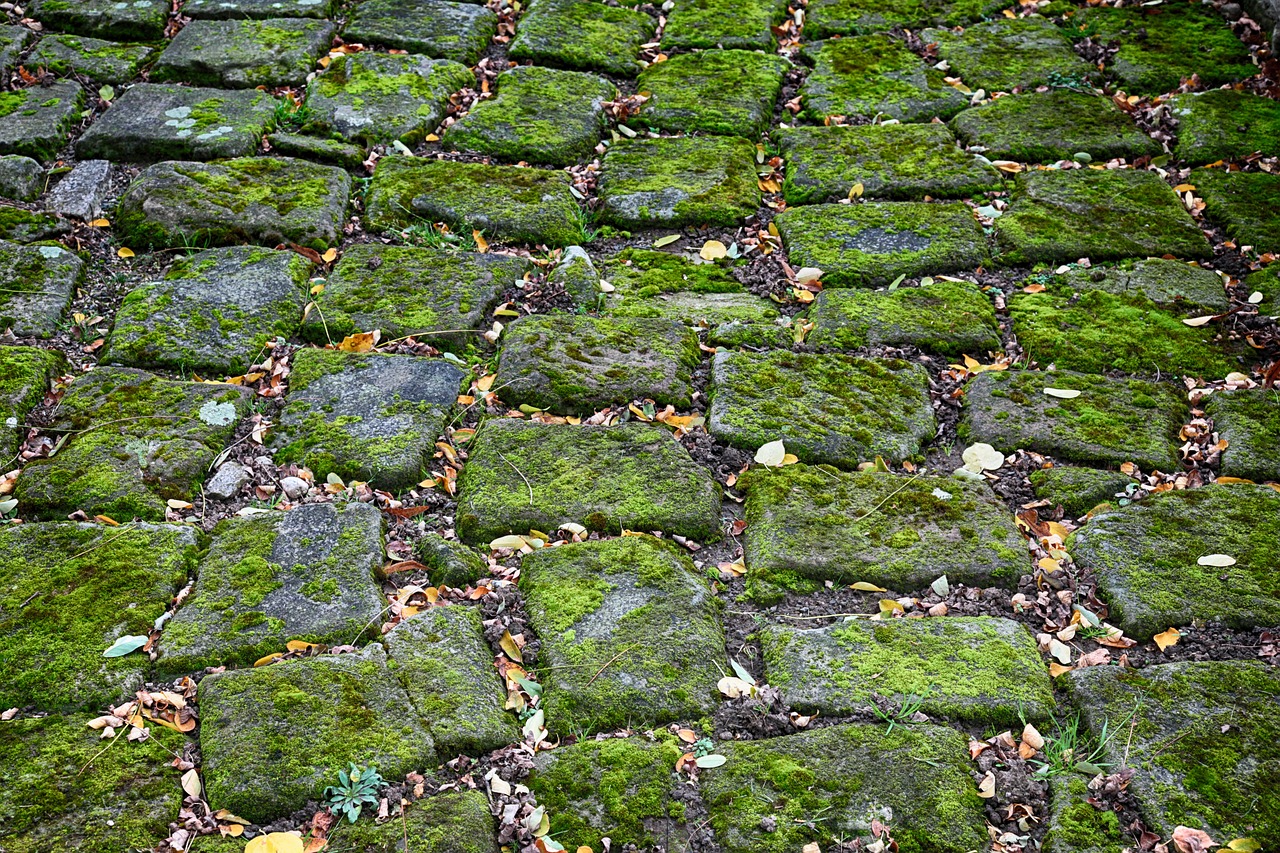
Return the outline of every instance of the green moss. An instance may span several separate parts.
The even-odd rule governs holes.
[[[0,238],[15,240],[43,239],[65,230],[65,225],[55,216],[49,214],[30,211],[23,208],[0,204]],[[9,282],[5,286],[32,287],[28,282]],[[0,297],[0,302],[8,300]]]
[[[771,27],[781,24],[786,17],[787,5],[779,0],[749,0],[745,3],[734,0],[678,0],[668,14],[661,42],[664,50],[687,48],[721,48],[773,50],[776,44]]]
[[[66,368],[61,352],[22,346],[1,346],[0,351],[0,454],[8,458],[16,452],[18,445],[26,436],[25,422],[28,413],[42,401],[52,379]]]
[[[1050,823],[1043,842],[1043,849],[1051,853],[1067,853],[1072,850],[1087,853],[1120,853],[1128,843],[1116,812],[1093,805],[1088,800],[1092,797],[1086,779],[1073,774],[1051,782],[1051,812]]]
[[[885,293],[848,290],[832,290],[821,293],[807,317],[815,324],[806,341],[815,347],[828,346],[849,349],[880,345],[895,346],[911,345],[953,357],[966,352],[978,354],[1001,349],[995,312],[990,300],[973,285],[960,282],[936,281],[926,286],[900,289]]]
[[[1030,474],[1030,481],[1038,498],[1049,500],[1052,504],[1060,505],[1069,516],[1080,517],[1104,502],[1113,501],[1131,480],[1126,475],[1114,472],[1072,467],[1054,467],[1035,471]]]
[[[803,116],[821,123],[829,116],[867,117],[882,116],[906,122],[927,121],[935,116],[946,119],[968,106],[966,98],[943,80],[943,73],[928,66],[902,42],[883,35],[870,35],[830,40],[810,45],[801,56],[814,66],[800,90]]]
[[[1280,250],[1280,182],[1280,176],[1261,172],[1245,173],[1205,169],[1192,171],[1188,178],[1197,188],[1196,194],[1202,196],[1205,202],[1205,212],[1212,219],[1223,224],[1227,233],[1239,244],[1247,244],[1259,252]]]
[[[768,126],[789,62],[777,55],[737,50],[707,50],[682,55],[651,65],[637,79],[638,90],[651,93],[638,116],[628,122],[638,128],[653,127],[662,130],[685,133],[697,131],[756,140]]]
[[[954,26],[969,23],[988,16],[999,10],[1001,3],[990,0],[959,0],[955,2],[943,2],[939,0],[891,0],[887,2],[874,2],[870,0],[814,0],[805,19],[804,36],[810,40],[836,35],[883,32],[899,25],[910,27],[932,24]]]
[[[1220,391],[1211,396],[1205,406],[1205,411],[1229,445],[1222,459],[1221,472],[1225,475],[1261,481],[1280,480],[1280,390],[1271,389],[1243,389],[1232,391]]]
[[[1029,91],[1062,79],[1073,79],[1086,87],[1095,68],[1074,52],[1071,43],[1053,23],[1038,14],[1016,19],[1002,18],[969,27],[959,32],[941,29],[926,30],[920,36],[924,42],[938,44],[937,54],[950,65],[950,75],[960,77],[971,90],[981,88],[988,92],[1017,90]]]
[[[1195,165],[1224,160],[1240,160],[1257,151],[1263,152],[1280,150],[1280,118],[1277,114],[1274,101],[1266,97],[1232,89],[1213,89],[1207,92],[1178,95],[1170,100],[1170,109],[1179,122],[1175,152],[1180,160]]]
[[[606,5],[588,0],[535,0],[522,20],[510,48],[511,59],[585,70],[598,70],[623,76],[633,76],[642,69],[638,59],[641,44],[648,42],[654,33],[654,20],[641,11]]]
[[[21,109],[26,105],[29,96],[27,90],[0,93],[0,117],[6,117],[16,112]]]
[[[403,820],[399,818],[381,824],[367,819],[352,824],[344,820],[335,824],[329,833],[330,845],[334,850],[370,853],[390,853],[398,849],[430,851],[434,853],[495,853],[497,846],[492,818],[485,795],[481,791],[452,790],[414,802],[406,808]],[[232,853],[238,853],[242,848],[238,847]]]
[[[470,586],[488,574],[488,565],[475,551],[459,542],[433,534],[427,534],[418,540],[414,548],[414,554],[428,569],[433,584],[464,588]]]

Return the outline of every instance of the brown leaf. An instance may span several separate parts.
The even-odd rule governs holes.
[[[1172,835],[1172,840],[1175,847],[1180,853],[1201,853],[1219,845],[1208,835],[1202,830],[1177,825]]]
[[[1180,632],[1175,628],[1172,627],[1161,633],[1153,636],[1153,640],[1162,653],[1168,648],[1176,645],[1181,636]]]

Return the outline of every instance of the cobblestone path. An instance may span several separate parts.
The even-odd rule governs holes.
[[[0,852],[405,853],[1179,853],[1280,851],[1280,5],[1274,0],[677,0],[629,5],[629,0],[12,0],[0,6]]]

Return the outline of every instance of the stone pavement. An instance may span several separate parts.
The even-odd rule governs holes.
[[[0,11],[0,768],[0,852],[443,851],[450,853],[885,853],[1280,850],[1280,9],[1273,0],[938,0],[520,0],[29,0]],[[380,778],[355,822],[334,801],[353,766]]]

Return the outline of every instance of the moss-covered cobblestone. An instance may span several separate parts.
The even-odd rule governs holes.
[[[755,141],[768,126],[789,62],[779,56],[750,51],[717,49],[684,54],[650,66],[637,79],[638,90],[648,92],[650,97],[630,124],[637,129],[649,127],[674,133],[701,132],[738,137]]]
[[[121,41],[154,41],[162,38],[170,9],[168,0],[132,0],[125,2],[118,0],[32,0],[26,11],[50,30],[68,32],[84,36]]]
[[[381,45],[415,54],[473,65],[498,30],[498,18],[491,9],[479,4],[441,0],[425,3],[418,0],[367,0],[358,5],[343,35],[346,40]]]
[[[131,81],[156,52],[153,47],[141,44],[124,44],[97,39],[65,35],[51,35],[42,38],[27,60],[28,64],[37,65],[59,76],[81,75],[96,83],[123,83]]]
[[[912,346],[950,356],[966,353],[978,355],[1001,348],[996,315],[990,299],[976,287],[964,282],[936,281],[928,285],[885,292],[858,290],[826,290],[819,294],[806,318],[815,325],[805,340],[812,345],[854,349],[871,346]]]
[[[836,116],[871,119],[880,116],[907,122],[927,122],[935,116],[945,120],[966,107],[967,100],[962,93],[945,82],[943,73],[928,65],[902,42],[884,35],[866,35],[817,42],[805,47],[800,56],[813,67],[800,90],[802,115],[817,122]]]
[[[927,43],[936,43],[938,55],[949,64],[951,75],[959,77],[972,89],[983,89],[987,92],[1019,90],[1025,91],[1061,79],[1088,80],[1093,68],[1073,50],[1070,40],[1047,18],[1034,15],[1016,19],[1002,18],[968,27],[959,32],[942,29],[927,29],[920,36]]]
[[[1240,160],[1256,152],[1268,157],[1280,154],[1280,114],[1274,101],[1265,97],[1232,89],[1214,89],[1206,92],[1179,95],[1170,99],[1170,109],[1179,122],[1177,143],[1174,151],[1179,159],[1192,165],[1200,165],[1223,160]]]
[[[1280,251],[1280,176],[1261,172],[1229,172],[1205,169],[1192,171],[1189,180],[1196,188],[1195,194],[1204,198],[1206,216],[1223,226],[1228,236],[1240,245],[1249,245],[1259,252]]]
[[[1215,429],[1230,443],[1222,458],[1221,471],[1222,475],[1262,481],[1280,481],[1280,390],[1273,388],[1223,390],[1212,395],[1204,405],[1206,415],[1213,419]]]
[[[511,59],[587,71],[601,71],[626,77],[634,76],[642,70],[638,57],[642,45],[650,41],[655,31],[654,21],[647,14],[624,6],[607,6],[594,0],[534,0],[520,21],[516,36],[509,45]]]
[[[157,82],[180,82],[233,89],[303,85],[318,60],[327,53],[337,28],[331,22],[294,18],[275,18],[267,20],[194,20],[182,28],[157,59],[151,71],[151,78]]]

